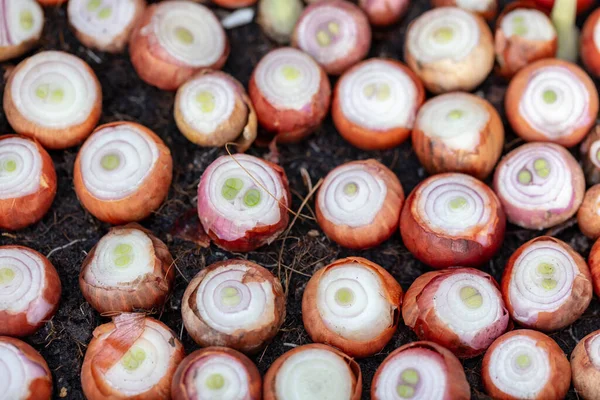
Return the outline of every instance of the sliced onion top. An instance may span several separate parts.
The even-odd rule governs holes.
[[[12,400],[17,399],[27,399],[31,395],[36,395],[30,392],[30,387],[31,382],[38,378],[45,377],[47,374],[44,368],[31,360],[18,348],[10,343],[0,342],[0,388],[2,388],[0,395],[0,399]]]
[[[7,199],[23,197],[37,192],[40,186],[40,180],[43,166],[42,159],[37,146],[33,141],[18,137],[13,137],[0,141],[0,199]]]
[[[495,0],[455,0],[457,7],[468,10],[479,12],[484,12],[488,10],[491,6],[495,4]]]
[[[585,341],[585,347],[588,356],[593,365],[596,369],[600,370],[600,332],[597,332],[594,336],[586,340]]]
[[[35,0],[2,0],[0,3],[0,47],[17,46],[29,40],[38,38],[41,34],[44,23],[44,17],[43,10]]]
[[[240,400],[244,400],[249,398],[249,376],[246,366],[237,359],[225,353],[220,354],[216,353],[209,356],[201,358],[195,362],[184,379],[188,393],[193,394],[192,399],[215,400],[223,399]]]
[[[555,39],[556,33],[551,21],[545,13],[536,9],[530,8],[517,8],[507,13],[501,20],[500,28],[507,37],[518,36],[524,39],[532,41],[549,41]]]

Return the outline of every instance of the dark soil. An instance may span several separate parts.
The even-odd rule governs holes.
[[[165,307],[154,315],[179,334],[189,353],[197,348],[183,328],[180,312],[181,299],[188,281],[200,270],[211,263],[233,257],[244,257],[261,264],[278,274],[279,265],[288,300],[287,317],[282,330],[262,354],[254,358],[263,374],[275,359],[293,346],[310,343],[301,320],[301,302],[303,290],[312,273],[335,259],[352,255],[363,256],[387,268],[406,290],[416,277],[427,271],[427,267],[415,260],[405,248],[398,233],[376,249],[360,252],[343,249],[326,238],[313,220],[299,218],[287,236],[258,251],[245,254],[230,254],[214,246],[204,250],[193,243],[172,236],[170,232],[175,221],[196,204],[196,188],[202,172],[218,156],[226,152],[222,149],[205,149],[192,145],[177,130],[172,114],[174,94],[151,87],[137,77],[126,54],[115,56],[90,50],[81,45],[69,30],[64,7],[46,9],[47,20],[41,50],[59,49],[73,53],[89,63],[101,81],[104,95],[102,123],[120,120],[136,121],[154,130],[171,149],[175,165],[173,185],[166,203],[150,218],[142,222],[168,245],[176,261],[178,271],[174,290]],[[59,272],[63,287],[63,296],[57,315],[36,334],[26,339],[44,356],[53,372],[56,398],[83,399],[79,373],[84,354],[95,327],[108,321],[93,310],[81,295],[78,284],[79,269],[86,254],[109,229],[109,225],[99,222],[81,207],[73,189],[73,165],[78,148],[52,152],[59,179],[58,194],[51,210],[39,224],[18,232],[0,234],[0,245],[19,244],[31,247],[47,255]],[[351,160],[375,158],[391,168],[400,178],[406,194],[426,175],[412,151],[409,143],[388,151],[364,152],[351,147],[337,134],[329,118],[316,134],[299,145],[280,146],[280,162],[289,178],[293,195],[293,209],[297,209],[308,193],[310,184],[303,177],[302,170],[307,172],[313,185],[335,166]],[[262,33],[256,23],[228,31],[232,50],[225,69],[246,85],[253,68],[261,57],[275,46]],[[374,43],[370,56],[383,56],[401,59],[407,23],[430,7],[426,0],[415,0],[408,15],[401,24],[389,30],[374,33]],[[569,328],[550,335],[569,355],[580,338],[600,327],[600,303],[595,298],[584,316]],[[540,233],[509,226],[502,251],[483,269],[499,280],[507,259],[519,246]],[[367,400],[373,373],[388,353],[403,344],[416,340],[416,336],[402,324],[394,338],[381,354],[359,361],[364,378],[363,398]],[[550,232],[587,256],[592,243],[579,232],[574,222]],[[479,90],[501,111],[506,83],[492,76]],[[474,399],[485,398],[480,377],[481,357],[464,363]],[[507,125],[506,152],[519,144]],[[0,133],[12,133],[4,115],[0,113]],[[249,153],[260,157],[267,155],[268,149],[253,148]],[[568,399],[577,399],[575,392],[570,391]],[[310,215],[311,201],[303,212]]]

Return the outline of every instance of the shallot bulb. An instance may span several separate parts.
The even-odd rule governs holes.
[[[581,33],[581,42],[580,40],[581,49],[580,54],[584,64],[589,73],[596,77],[600,76],[600,28],[599,24],[600,20],[600,9],[596,9],[586,20]]]
[[[586,193],[582,204],[577,213],[577,219],[579,227],[582,233],[589,238],[594,240],[600,238],[600,185],[597,184],[588,189]]]
[[[578,396],[584,399],[597,399],[600,392],[600,331],[594,331],[579,341],[572,353],[570,360],[573,385]]]
[[[359,0],[359,5],[366,14],[371,24],[380,27],[389,26],[399,21],[405,14],[410,4],[411,0]]]
[[[199,272],[191,281],[185,291],[182,302],[183,321],[190,336],[201,346],[227,346],[246,353],[256,353],[261,349],[276,335],[285,319],[285,296],[280,282],[267,270],[259,265],[242,259],[217,262]]]
[[[305,289],[302,302],[302,316],[305,329],[314,342],[325,343],[336,347],[352,357],[366,357],[380,352],[391,339],[398,326],[402,299],[402,288],[391,274],[379,265],[360,257],[351,257],[338,260],[314,273]]]
[[[591,276],[594,291],[596,295],[600,297],[600,240],[596,240],[591,250],[589,255],[588,264]]]
[[[580,151],[582,164],[586,179],[588,185],[600,184],[600,125],[596,125],[589,133],[581,144]]]
[[[44,23],[44,16],[43,11],[39,4],[34,0],[4,0],[2,3],[2,12],[0,15],[0,24],[2,28],[0,32],[0,62],[21,56],[35,46],[40,39]]]
[[[489,21],[492,21],[496,16],[498,9],[498,0],[431,0],[432,7],[445,7],[454,6],[477,14]]]

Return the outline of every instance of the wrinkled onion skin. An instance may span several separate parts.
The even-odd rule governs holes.
[[[340,92],[341,83],[344,78],[344,74],[335,86],[331,112],[333,120],[337,130],[344,139],[354,146],[363,150],[377,150],[393,148],[399,145],[408,139],[411,133],[411,129],[407,127],[397,127],[389,129],[379,130],[369,128],[355,123],[344,114],[341,104],[343,100]],[[357,69],[363,67],[363,64],[377,60],[382,61],[397,69],[401,70],[411,78],[416,88],[416,94],[414,115],[423,103],[425,99],[425,90],[419,78],[405,65],[395,60],[379,58],[371,58],[352,67],[345,73],[350,74]]]
[[[489,8],[483,12],[476,13],[485,19],[485,20],[489,21],[493,21],[496,16],[498,9],[498,5],[496,0],[495,0]],[[452,6],[457,7],[456,0],[431,0],[432,7],[445,7]]]
[[[84,208],[98,219],[113,225],[139,221],[147,217],[161,205],[166,198],[171,184],[173,163],[170,150],[158,136],[151,130],[139,124],[131,122],[115,122],[98,126],[94,132],[121,125],[129,125],[142,132],[155,143],[158,149],[159,155],[150,173],[139,186],[137,190],[125,198],[115,201],[98,199],[88,191],[84,183],[81,168],[81,150],[77,156],[74,168],[74,185],[77,196]]]
[[[600,183],[600,169],[591,161],[590,156],[590,151],[591,153],[593,143],[600,140],[600,125],[596,125],[588,134],[585,139],[582,143],[580,149],[581,156],[583,168],[585,174],[585,178],[588,185],[594,185]]]
[[[600,9],[596,9],[587,19],[584,24],[581,34],[581,47],[580,52],[582,60],[589,73],[596,77],[600,77],[600,51],[595,44],[594,33],[596,26],[600,20]]]
[[[375,26],[382,27],[393,25],[401,19],[405,14],[410,4],[410,0],[359,0],[359,5],[367,15],[370,23]]]
[[[296,347],[286,352],[274,361],[269,368],[264,376],[263,385],[263,400],[282,400],[277,397],[276,386],[276,380],[278,372],[284,363],[288,358],[296,353],[313,349],[329,351],[336,354],[344,359],[347,363],[350,370],[354,376],[353,389],[351,398],[347,400],[360,400],[362,392],[362,375],[360,367],[356,361],[342,352],[332,347],[322,344],[315,343]]]
[[[589,334],[580,340],[571,354],[570,362],[573,384],[578,396],[584,399],[590,400],[597,399],[600,392],[600,370],[595,367],[588,353],[588,342],[591,342],[600,332],[596,331]]]
[[[211,0],[211,2],[221,7],[230,9],[234,9],[251,6],[255,4],[258,0]]]
[[[590,252],[588,263],[589,268],[591,275],[592,282],[595,294],[600,297],[600,240],[596,240]]]
[[[600,237],[600,216],[598,212],[600,209],[600,185],[596,185],[587,190],[582,204],[577,213],[577,218],[579,227],[582,233],[589,238],[594,240]]]
[[[182,301],[182,314],[185,327],[192,339],[202,347],[217,346],[225,346],[249,354],[255,354],[271,341],[278,332],[285,319],[286,311],[286,298],[279,280],[270,272],[258,264],[242,259],[233,259],[215,263],[200,271],[189,283],[184,293]],[[242,264],[250,268],[244,276],[244,282],[261,282],[268,281],[272,286],[274,301],[274,313],[272,323],[254,331],[238,330],[232,335],[217,331],[203,321],[196,306],[196,294],[199,286],[206,275],[211,271],[231,264],[235,265]]]
[[[0,199],[0,229],[11,230],[19,230],[35,223],[42,219],[50,208],[55,197],[57,189],[57,178],[53,162],[50,156],[44,148],[35,140],[24,136],[14,135],[5,135],[0,137],[0,141],[11,138],[21,138],[34,142],[42,160],[39,189],[36,192],[22,197],[6,199]]]
[[[51,400],[53,387],[52,375],[44,358],[32,347],[28,344],[18,339],[5,336],[0,336],[0,342],[14,346],[19,349],[29,362],[35,363],[38,366],[43,369],[46,375],[38,378],[32,381],[29,387],[29,396],[23,400]]]
[[[166,245],[149,231],[134,222],[124,226],[112,228],[109,233],[134,229],[142,231],[151,239],[155,251],[154,264],[154,271],[142,277],[140,282],[134,287],[117,288],[111,287],[96,287],[85,281],[85,274],[95,255],[97,243],[88,254],[83,263],[79,277],[79,284],[82,293],[90,305],[100,313],[129,312],[136,310],[150,310],[158,307],[164,303],[172,288],[175,276],[173,259]]]
[[[438,353],[443,359],[446,367],[447,381],[447,387],[444,399],[453,400],[469,400],[471,396],[470,386],[467,380],[463,367],[461,363],[452,352],[441,346],[433,342],[425,341],[419,341],[406,344],[398,348],[388,355],[380,365],[377,370],[374,376],[371,387],[371,400],[387,400],[387,399],[376,396],[378,379],[386,363],[390,361],[396,356],[407,350],[416,349],[422,349]]]
[[[314,342],[327,344],[335,347],[352,357],[364,358],[377,353],[382,350],[396,332],[400,317],[400,311],[402,304],[402,288],[392,275],[379,265],[361,257],[349,257],[334,262],[314,273],[304,291],[302,302],[302,316],[305,329]],[[347,339],[328,329],[319,312],[317,305],[319,282],[323,275],[337,266],[349,263],[356,263],[378,275],[385,293],[380,293],[386,299],[390,305],[396,308],[393,319],[393,324],[388,327],[376,338],[363,342]]]
[[[552,332],[563,328],[573,323],[584,313],[591,301],[593,293],[592,282],[592,277],[585,261],[582,256],[567,244],[555,238],[548,236],[542,236],[531,240],[517,249],[510,258],[504,270],[501,282],[501,289],[504,300],[511,316],[514,316],[514,309],[510,299],[509,292],[510,284],[512,279],[512,273],[515,263],[522,253],[530,246],[540,241],[550,241],[562,247],[573,259],[579,271],[572,284],[572,290],[568,300],[555,311],[551,312],[540,312],[536,321],[529,324],[515,320],[520,325],[527,328],[539,330],[545,332]]]
[[[489,369],[489,365],[492,352],[495,348],[508,339],[514,336],[524,335],[532,339],[537,341],[537,346],[547,351],[550,364],[550,376],[546,385],[533,400],[559,400],[565,398],[569,389],[571,378],[571,370],[569,362],[563,351],[553,339],[540,332],[522,329],[509,332],[496,339],[484,356],[481,373],[484,387],[487,393],[494,399],[511,400],[518,400],[502,391],[494,385]]]
[[[244,365],[248,378],[249,387],[248,396],[245,400],[262,400],[262,379],[260,373],[254,363],[247,357],[243,354],[235,350],[225,347],[209,347],[203,349],[197,350],[187,356],[179,365],[173,378],[171,389],[171,398],[174,400],[197,400],[197,397],[190,397],[188,393],[188,389],[185,384],[185,380],[187,375],[194,372],[194,364],[204,358],[209,358],[212,356],[221,356],[225,355],[236,360]]]

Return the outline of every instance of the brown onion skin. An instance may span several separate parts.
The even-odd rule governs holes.
[[[531,240],[524,244],[515,251],[508,261],[503,273],[501,281],[501,290],[507,308],[511,316],[514,316],[514,309],[510,300],[509,291],[511,277],[515,262],[523,252],[531,245],[539,241],[551,241],[563,248],[572,257],[576,264],[579,271],[583,276],[578,275],[574,280],[572,284],[572,290],[568,300],[564,303],[556,310],[552,312],[540,312],[536,321],[529,324],[515,320],[518,324],[526,328],[534,329],[545,332],[552,332],[563,328],[573,323],[584,313],[591,301],[593,293],[592,284],[592,276],[585,261],[582,256],[566,243],[558,239],[548,236],[542,236]]]
[[[577,393],[578,397],[589,400],[598,399],[600,391],[600,370],[596,368],[591,359],[589,354],[588,345],[600,332],[594,331],[580,340],[571,354],[570,361],[573,385]]]
[[[598,212],[600,209],[600,185],[593,185],[586,193],[582,204],[577,213],[577,219],[579,227],[582,233],[589,238],[594,240],[600,237],[600,215]]]
[[[6,336],[0,336],[0,342],[14,346],[19,349],[28,361],[34,363],[38,366],[43,369],[46,375],[33,380],[30,384],[29,389],[29,396],[22,400],[51,400],[52,398],[53,384],[52,375],[44,358],[30,345],[18,339]]]
[[[274,361],[269,368],[264,376],[263,385],[263,400],[282,400],[277,397],[276,390],[276,380],[278,372],[288,358],[293,354],[307,350],[316,349],[329,351],[334,353],[346,360],[348,366],[355,378],[352,395],[349,400],[360,400],[362,392],[362,375],[360,367],[356,361],[342,352],[332,347],[322,344],[313,343],[296,347],[286,352]]]
[[[91,250],[83,262],[79,277],[79,286],[84,297],[96,311],[102,314],[112,314],[116,312],[130,312],[136,310],[150,310],[158,307],[164,303],[172,288],[175,276],[173,259],[166,245],[149,231],[136,223],[131,223],[126,225],[112,228],[109,233],[130,230],[139,230],[145,233],[151,240],[155,251],[154,264],[154,269],[152,273],[146,274],[136,286],[131,288],[97,287],[87,282],[84,277],[89,266],[95,255],[97,243]]]
[[[50,208],[55,197],[57,189],[57,178],[53,162],[47,151],[34,139],[18,135],[5,135],[0,137],[0,141],[11,138],[17,137],[34,142],[42,160],[40,179],[40,186],[36,192],[22,197],[6,199],[0,199],[0,229],[11,230],[19,230],[35,223],[42,219]]]
[[[38,252],[27,247],[16,245],[9,245],[5,246],[0,246],[1,249],[25,251],[33,253],[43,261],[45,286],[40,295],[37,299],[43,299],[47,304],[51,306],[44,316],[38,323],[32,324],[27,320],[27,313],[30,309],[35,307],[30,304],[28,308],[24,311],[16,314],[6,310],[0,310],[0,335],[6,335],[20,337],[32,335],[54,316],[58,308],[62,291],[62,285],[58,274],[55,268],[45,256]]]
[[[253,262],[241,259],[232,259],[212,264],[199,272],[189,283],[184,293],[182,301],[182,309],[183,321],[187,331],[194,341],[202,347],[217,346],[229,347],[248,354],[255,354],[271,341],[278,332],[285,319],[286,313],[286,298],[279,280],[265,268]],[[196,293],[199,286],[204,278],[209,272],[230,264],[243,264],[253,269],[245,273],[244,282],[262,282],[267,281],[271,283],[274,297],[274,314],[272,323],[252,331],[238,330],[232,334],[223,333],[214,329],[203,321],[198,311],[195,303]]]
[[[443,140],[426,135],[419,124],[417,119],[412,132],[412,142],[413,148],[421,164],[430,175],[447,172],[458,172],[470,175],[482,180],[486,179],[490,175],[502,153],[505,135],[502,121],[496,109],[486,100],[474,95],[469,95],[489,112],[489,119],[486,125],[480,132],[480,142],[474,151],[460,150],[451,149],[444,144]]]
[[[484,12],[478,12],[477,14],[484,18],[485,20],[489,21],[493,21],[497,14],[498,10],[498,6],[497,1],[494,1],[490,8]],[[450,6],[457,7],[456,0],[431,0],[432,7],[445,7]]]
[[[600,242],[598,239],[592,247],[589,255],[588,262],[592,282],[595,294],[600,297]]]
[[[540,347],[547,351],[549,357],[551,374],[546,385],[533,400],[540,400],[561,399],[565,398],[569,389],[571,378],[571,370],[570,365],[563,351],[554,340],[542,333],[536,331],[523,329],[506,333],[494,341],[484,356],[481,374],[485,390],[493,399],[512,400],[518,400],[518,399],[503,392],[494,385],[489,370],[489,365],[492,352],[496,347],[504,341],[514,336],[520,335],[524,335],[537,341],[537,347]]]
[[[187,356],[179,365],[173,378],[171,389],[171,398],[174,400],[197,400],[197,397],[191,397],[188,393],[185,383],[185,380],[188,374],[194,373],[194,364],[204,358],[209,358],[214,355],[217,356],[227,356],[234,359],[242,364],[247,372],[249,385],[248,396],[245,400],[262,400],[262,379],[260,373],[254,363],[245,355],[235,350],[225,347],[208,347],[203,349],[197,350]]]
[[[433,342],[427,341],[418,341],[403,345],[389,354],[379,366],[373,378],[371,386],[371,400],[387,400],[376,395],[378,380],[385,364],[390,361],[396,356],[407,350],[414,349],[422,349],[438,353],[443,359],[446,366],[447,380],[448,387],[446,391],[445,399],[460,400],[469,400],[471,396],[470,386],[466,378],[463,366],[459,360],[452,352],[441,346]]]
[[[340,91],[340,87],[345,75],[344,73],[335,86],[331,112],[334,123],[341,136],[354,146],[363,150],[377,150],[393,148],[399,145],[405,141],[410,137],[411,131],[410,127],[398,127],[382,130],[371,129],[352,122],[344,113],[341,104],[342,101]],[[402,63],[391,59],[375,58],[371,58],[353,66],[346,73],[348,74],[368,63],[374,60],[383,61],[398,69],[400,69],[411,78],[416,88],[415,113],[425,101],[425,90],[421,81],[412,70]]]
[[[372,26],[384,27],[392,25],[399,21],[406,13],[410,4],[410,0],[359,0],[359,5],[366,14]],[[383,3],[385,6],[385,10],[379,9],[374,7],[374,3]],[[390,5],[391,3],[395,5]]]
[[[336,347],[346,354],[352,357],[364,358],[375,354],[381,351],[391,339],[397,329],[400,317],[400,311],[402,304],[402,288],[392,275],[379,265],[361,257],[351,257],[340,259],[315,272],[309,281],[304,291],[302,302],[302,315],[304,327],[313,341],[317,343],[322,343]],[[379,277],[385,292],[380,294],[392,305],[396,307],[392,325],[387,328],[376,338],[366,341],[357,341],[345,338],[333,331],[328,329],[319,312],[317,305],[318,290],[320,278],[329,270],[346,263],[356,263],[368,269]]]
[[[583,170],[585,174],[586,181],[588,185],[594,185],[600,183],[600,168],[598,167],[592,162],[591,158],[595,156],[594,154],[591,154],[592,146],[596,141],[600,141],[600,125],[596,125],[588,134],[582,143],[580,149],[581,158],[582,160]]]
[[[342,246],[353,249],[365,249],[377,246],[389,238],[398,229],[400,214],[405,198],[403,189],[399,180],[395,174],[384,165],[373,159],[352,162],[351,163],[364,165],[386,184],[387,190],[386,196],[382,208],[376,216],[371,224],[358,227],[352,227],[348,225],[338,225],[326,218],[321,209],[322,207],[319,200],[315,200],[315,207],[317,222],[326,235],[331,239]],[[350,163],[346,163],[336,168],[344,167]]]
[[[594,30],[600,19],[600,9],[597,9],[591,13],[585,22],[581,33],[580,46],[581,44],[580,52],[582,60],[586,68],[593,76],[598,77],[600,76],[600,51],[597,47],[594,40]]]
[[[167,197],[172,178],[173,163],[170,150],[158,136],[151,130],[139,124],[131,122],[114,122],[99,126],[94,132],[107,128],[123,125],[130,125],[140,130],[156,143],[159,154],[158,158],[150,173],[134,193],[125,198],[113,201],[98,199],[89,192],[84,184],[81,169],[81,150],[78,154],[75,162],[73,179],[76,193],[79,200],[84,208],[98,219],[113,225],[139,221],[147,217],[159,207]]]

